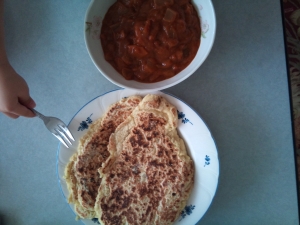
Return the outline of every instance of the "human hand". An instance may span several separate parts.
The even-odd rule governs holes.
[[[27,84],[25,80],[18,74],[15,71],[9,63],[10,62],[0,63],[0,111],[9,117],[16,119],[20,116],[29,117],[33,117],[36,115],[28,108],[34,108],[36,105],[34,101],[29,94],[29,89]]]

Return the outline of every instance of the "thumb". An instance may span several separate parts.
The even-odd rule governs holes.
[[[19,97],[19,102],[20,104],[18,108],[16,109],[15,110],[17,115],[19,115],[27,117],[35,117],[35,115],[30,109],[35,107],[36,105],[36,104],[32,98],[28,95],[27,97],[21,96],[23,97]]]
[[[31,108],[30,109],[35,107],[36,105],[35,101],[29,96],[26,98],[19,98],[19,100],[20,104],[21,104],[27,107],[27,108]]]

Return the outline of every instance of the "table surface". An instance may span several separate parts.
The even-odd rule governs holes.
[[[218,188],[214,199],[210,207],[198,225],[221,224],[250,224],[298,224],[298,207],[288,81],[285,57],[280,1],[267,0],[257,1],[213,0],[217,19],[217,33],[212,51],[202,66],[187,80],[165,91],[182,99],[197,111],[209,127],[218,147],[220,166],[220,174]],[[95,67],[87,52],[84,41],[84,16],[90,0],[36,0],[32,1],[6,0],[5,9],[5,24],[7,52],[12,65],[24,77],[37,104],[36,109],[48,115],[59,117],[67,123],[85,103],[97,96],[118,87],[106,80]],[[45,128],[42,122],[36,118],[32,119],[20,118],[15,121],[0,114],[0,217],[3,225],[31,224],[29,225],[78,224],[73,213],[60,192],[56,171],[56,158],[58,142]]]

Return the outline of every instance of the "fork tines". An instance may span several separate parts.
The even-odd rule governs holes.
[[[74,138],[68,128],[63,124],[59,124],[57,128],[53,129],[56,131],[52,134],[61,141],[60,142],[64,144],[65,146],[65,147],[69,148],[72,144],[71,140],[72,141],[75,141]]]

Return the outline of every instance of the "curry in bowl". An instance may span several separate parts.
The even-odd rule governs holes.
[[[100,38],[105,60],[111,64],[115,70],[127,80],[133,80],[145,83],[152,83],[161,81],[173,77],[188,66],[195,57],[199,48],[201,33],[200,22],[198,14],[190,0],[118,0],[108,10],[102,22]]]

